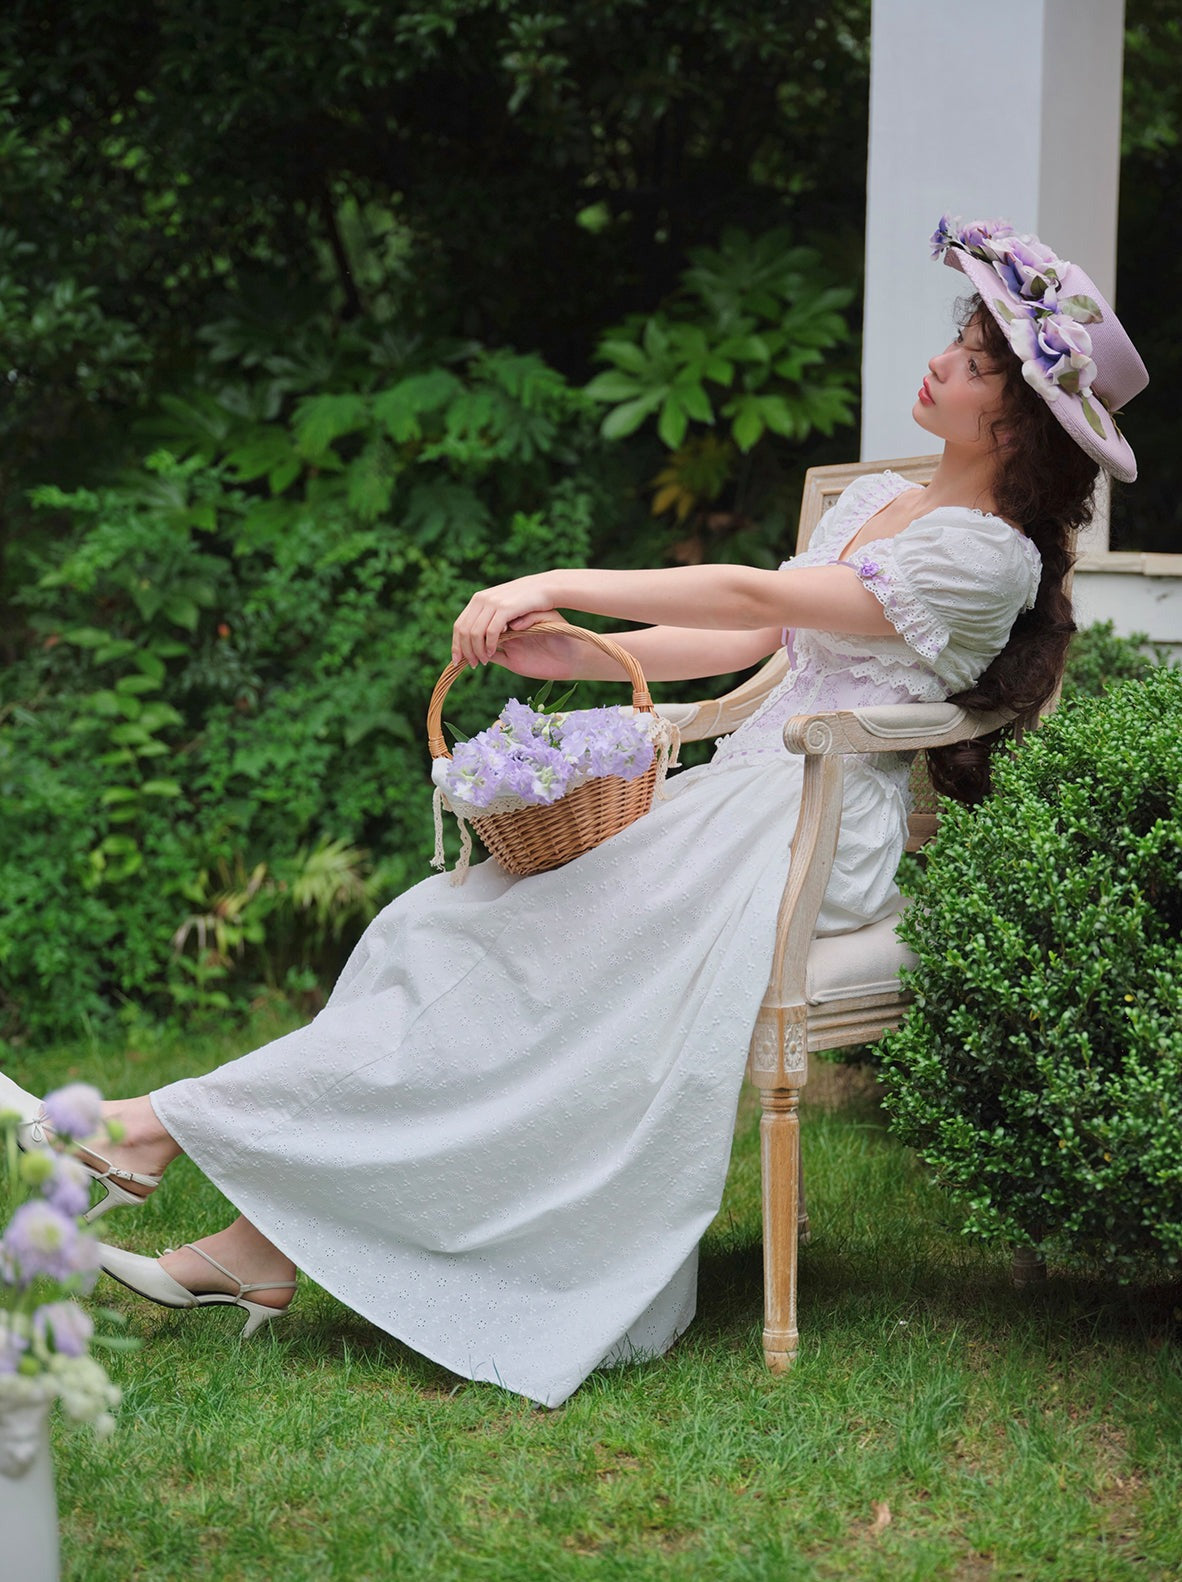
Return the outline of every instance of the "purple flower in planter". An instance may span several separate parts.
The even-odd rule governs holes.
[[[86,1355],[94,1330],[94,1325],[88,1314],[76,1303],[69,1301],[60,1301],[42,1305],[34,1312],[32,1321],[33,1333],[41,1343],[61,1355],[76,1357]]]
[[[59,1281],[67,1281],[73,1276],[89,1277],[91,1285],[98,1272],[98,1249],[93,1237],[80,1233],[75,1221],[45,1201],[35,1200],[21,1205],[14,1213],[0,1246],[6,1263],[21,1284],[27,1284],[40,1274]]]
[[[101,1095],[96,1087],[79,1082],[67,1085],[47,1095],[43,1103],[48,1123],[59,1136],[81,1139],[91,1136],[100,1129],[102,1123]]]
[[[53,1172],[42,1187],[42,1195],[52,1206],[63,1214],[72,1217],[77,1217],[87,1210],[90,1200],[89,1175],[77,1160],[55,1154],[53,1158]]]

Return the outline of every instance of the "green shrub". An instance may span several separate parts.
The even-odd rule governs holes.
[[[450,624],[473,588],[547,563],[585,564],[593,517],[616,506],[595,468],[600,451],[587,400],[535,356],[449,347],[349,346],[338,336],[330,376],[310,346],[259,377],[246,362],[154,414],[151,438],[165,443],[139,469],[100,489],[34,491],[49,524],[22,599],[32,640],[24,656],[0,675],[0,1037],[46,1039],[99,1028],[123,1007],[133,1015],[245,1008],[259,988],[330,979],[375,906],[430,872],[431,794],[423,727],[430,690],[450,652]],[[504,672],[465,677],[450,714],[467,731],[485,726],[507,696]]]
[[[1168,651],[1159,646],[1151,646],[1145,633],[1136,633],[1123,637],[1115,634],[1113,621],[1096,622],[1076,632],[1070,643],[1063,683],[1063,698],[1067,699],[1081,695],[1100,696],[1110,685],[1123,680],[1145,678],[1157,665],[1168,661]]]
[[[917,1001],[903,1028],[885,1041],[882,1067],[893,1130],[916,1149],[967,1210],[967,1231],[1046,1244],[1049,1250],[1101,1263],[1126,1278],[1147,1262],[1175,1267],[1182,1261],[1182,671],[1162,666],[1101,696],[1068,702],[997,769],[995,794],[976,810],[949,805],[901,931],[920,958],[911,979]]]

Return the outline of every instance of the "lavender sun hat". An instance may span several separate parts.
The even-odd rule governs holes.
[[[1121,481],[1132,482],[1137,476],[1136,459],[1112,417],[1148,384],[1148,374],[1140,357],[1112,309],[1082,267],[1058,258],[1035,236],[1017,233],[1004,221],[963,222],[943,216],[932,238],[933,256],[964,273],[1002,329],[1022,365],[1025,376],[1075,442],[1105,470]]]

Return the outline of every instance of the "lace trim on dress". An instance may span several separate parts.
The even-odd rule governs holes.
[[[950,634],[947,627],[934,616],[924,603],[904,586],[893,583],[890,564],[883,557],[885,552],[873,543],[854,551],[850,558],[836,563],[851,566],[880,603],[890,623],[909,646],[924,659],[934,662],[948,645]]]
[[[785,754],[782,731],[792,715],[892,702],[941,700],[974,680],[990,657],[993,637],[1002,642],[989,598],[979,617],[957,625],[958,615],[972,609],[975,590],[1012,587],[1011,610],[1032,583],[1036,589],[1041,562],[1034,545],[998,519],[967,508],[947,508],[956,516],[988,527],[959,536],[939,579],[939,596],[929,603],[922,577],[916,577],[916,540],[926,531],[925,542],[941,535],[920,518],[903,532],[863,544],[839,561],[842,549],[879,508],[915,485],[890,472],[860,478],[822,518],[807,549],[785,565],[848,564],[880,601],[892,628],[888,634],[871,637],[800,628],[786,635],[792,668],[752,715],[715,746],[714,763],[747,763]],[[1026,588],[1008,546],[1012,536],[1018,536],[1029,572]]]
[[[875,688],[899,685],[901,669],[907,673],[907,686],[915,701],[944,701],[947,695],[946,689],[937,677],[918,661],[909,661],[892,657],[889,663],[868,654],[862,659],[849,665],[847,674],[855,680],[869,680]]]

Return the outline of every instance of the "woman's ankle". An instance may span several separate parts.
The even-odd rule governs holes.
[[[183,1151],[164,1127],[146,1095],[131,1099],[106,1101],[102,1107],[104,1122],[112,1129],[105,1146],[120,1152],[137,1153],[154,1162],[153,1173],[158,1174]],[[97,1138],[92,1140],[101,1151],[104,1142]]]

